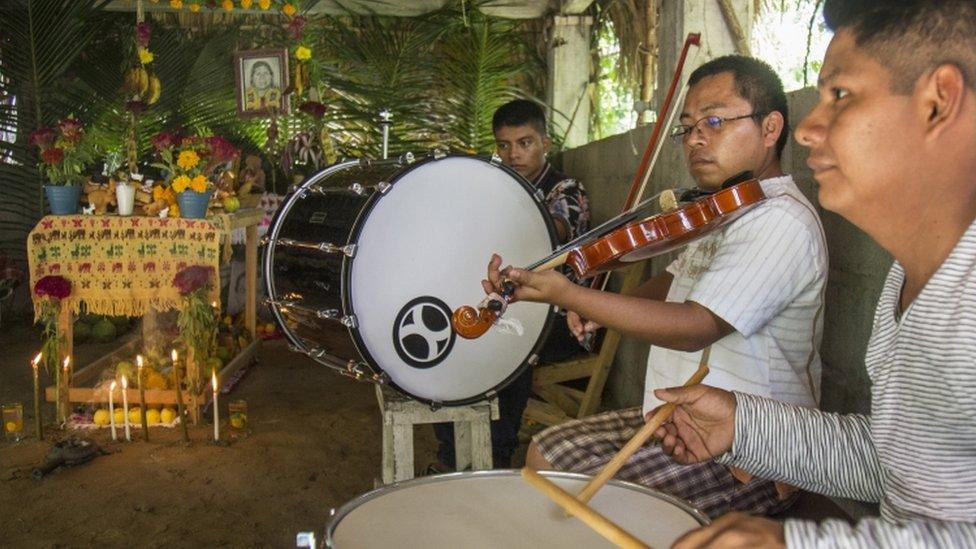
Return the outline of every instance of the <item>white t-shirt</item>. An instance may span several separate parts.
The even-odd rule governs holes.
[[[705,307],[731,325],[735,331],[712,345],[709,361],[710,372],[704,383],[721,388],[753,394],[803,406],[815,407],[819,401],[821,362],[818,349],[821,341],[823,320],[823,298],[828,262],[824,233],[814,208],[798,189],[789,175],[760,181],[767,199],[727,226],[690,244],[667,269],[674,277],[667,296],[669,302],[693,301]],[[662,403],[652,393],[653,389],[682,385],[697,369],[702,352],[685,352],[652,346],[648,358],[643,409],[645,413]]]

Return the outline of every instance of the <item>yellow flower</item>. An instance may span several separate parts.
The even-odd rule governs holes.
[[[207,189],[208,181],[206,177],[202,175],[196,175],[190,183],[190,188],[197,192],[205,192]]]
[[[201,8],[200,4],[196,3],[191,3],[189,6],[189,10],[194,13],[198,13]]]
[[[233,0],[223,0],[222,4],[222,8],[226,11],[229,12],[233,11],[234,7],[234,5]]]
[[[170,0],[170,7],[174,9],[182,9],[183,5],[183,1],[181,0]]]
[[[185,150],[180,152],[177,161],[177,165],[185,170],[189,170],[192,169],[198,165],[200,159],[196,152],[191,150]]]
[[[269,0],[259,0],[258,4],[261,10],[268,10],[270,7],[271,1]]]
[[[172,184],[172,188],[176,193],[180,193],[186,190],[190,186],[191,182],[190,178],[185,175],[180,175],[173,179]]]
[[[312,55],[312,51],[307,47],[303,46],[299,46],[295,52],[295,57],[299,60],[309,60]]]
[[[242,9],[248,9],[250,8],[252,4],[252,0],[240,0],[240,4]]]
[[[153,202],[164,198],[164,192],[165,192],[163,187],[159,185],[153,186],[152,194]]]
[[[138,50],[138,54],[141,64],[145,65],[151,63],[154,59],[154,55],[151,51],[146,48],[140,47]]]
[[[179,218],[180,216],[180,212],[178,204],[173,204],[169,206],[168,215],[168,217],[173,218]]]
[[[297,10],[293,4],[289,2],[290,3],[285,3],[282,7],[282,12],[287,16],[293,16]]]

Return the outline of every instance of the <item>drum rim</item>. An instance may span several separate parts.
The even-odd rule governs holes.
[[[334,547],[333,538],[335,531],[343,519],[357,508],[387,493],[422,485],[443,482],[465,477],[484,478],[517,476],[522,473],[517,469],[495,469],[491,470],[465,471],[420,477],[378,487],[358,496],[336,509],[330,510],[329,519],[326,525],[325,540],[325,547]],[[630,489],[672,504],[688,514],[702,526],[708,526],[711,522],[710,518],[685,500],[669,494],[628,481],[612,478],[606,484]],[[588,481],[594,477],[579,473],[563,471],[538,471],[542,476],[552,479],[567,479]]]
[[[550,305],[544,325],[535,344],[519,366],[507,377],[485,392],[463,399],[439,401],[417,395],[405,390],[390,379],[385,384],[411,399],[434,406],[460,406],[480,402],[491,398],[518,378],[533,362],[537,362],[539,353],[552,329],[554,320],[554,307]],[[455,158],[474,159],[504,171],[523,187],[539,210],[548,232],[550,243],[554,251],[558,246],[558,236],[555,229],[555,225],[545,204],[538,198],[537,188],[513,169],[499,162],[494,162],[493,158],[478,155],[458,154],[448,154],[441,156],[430,156],[395,171],[388,182],[393,187],[399,179],[421,166],[443,160]],[[351,228],[347,244],[357,244],[365,220],[384,194],[375,191],[362,206]],[[342,263],[341,275],[342,279],[341,298],[344,315],[356,315],[349,294],[351,271],[351,264],[355,261],[355,257],[344,257]],[[350,335],[357,350],[364,361],[385,373],[388,373],[369,352],[359,333],[358,328],[349,328]]]

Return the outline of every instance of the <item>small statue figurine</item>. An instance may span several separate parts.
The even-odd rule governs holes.
[[[262,161],[260,157],[255,155],[249,155],[244,159],[245,166],[240,172],[239,176],[240,186],[238,190],[238,195],[242,197],[253,192],[263,192],[265,189],[265,174],[262,168]]]
[[[109,178],[108,185],[100,185],[91,181],[90,179],[85,182],[83,190],[86,195],[86,199],[89,204],[94,207],[94,214],[98,215],[102,215],[106,213],[109,205],[114,205],[117,203],[116,194],[116,187],[117,183],[114,178]]]

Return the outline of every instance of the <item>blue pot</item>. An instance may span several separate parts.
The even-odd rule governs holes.
[[[201,219],[206,217],[207,208],[214,191],[210,190],[202,193],[188,189],[176,195],[180,211],[181,218],[197,219]]]
[[[45,185],[44,189],[50,208],[51,214],[56,215],[72,215],[77,213],[81,192],[81,187],[76,185]]]

